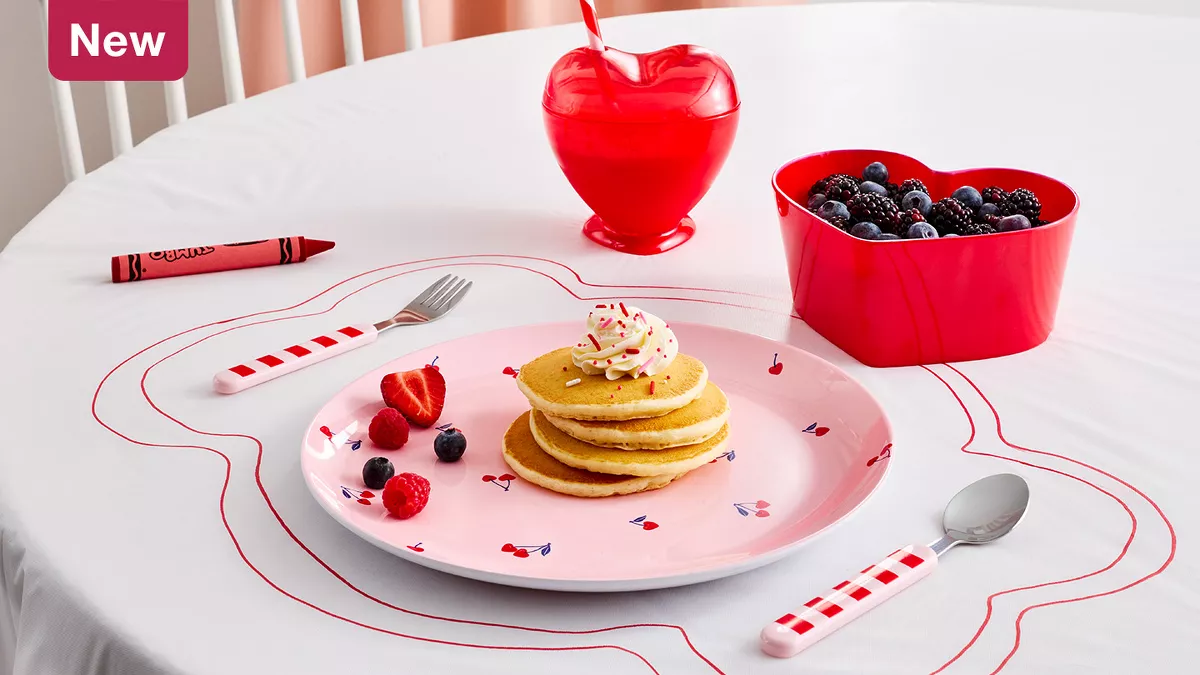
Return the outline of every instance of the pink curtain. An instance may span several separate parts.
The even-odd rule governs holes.
[[[579,7],[575,0],[421,0],[422,30],[425,44],[429,45],[496,32],[580,21]],[[268,0],[238,2],[238,27],[247,96],[288,83],[280,3]],[[298,0],[300,12],[306,68],[309,76],[344,66],[339,0]],[[359,0],[365,57],[369,59],[401,51],[404,45],[401,3],[397,0]],[[595,0],[601,17],[670,10],[750,5],[795,4],[805,0]]]

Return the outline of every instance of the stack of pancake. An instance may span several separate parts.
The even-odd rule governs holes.
[[[725,394],[708,380],[708,371],[701,361],[681,353],[656,374],[610,379],[603,374],[587,374],[573,362],[571,347],[549,352],[520,368],[516,383],[533,408],[519,417],[505,433],[503,448],[504,461],[523,479],[556,492],[583,497],[603,497],[657,489],[720,456],[727,448],[729,406]]]

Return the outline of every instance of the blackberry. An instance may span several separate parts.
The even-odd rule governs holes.
[[[900,215],[899,209],[895,203],[885,196],[869,193],[861,193],[852,197],[846,205],[849,210],[853,222],[871,222],[876,224],[883,232],[895,232],[899,221]]]
[[[1008,195],[1000,207],[1002,215],[1006,216],[1019,214],[1027,217],[1033,223],[1038,223],[1041,211],[1041,204],[1033,192],[1024,188],[1018,188]]]
[[[969,223],[962,229],[962,235],[966,236],[988,234],[996,233],[996,231],[991,225],[980,223]]]
[[[918,191],[928,195],[929,193],[928,189],[922,181],[913,177],[902,182],[898,187],[897,192],[902,197],[912,191]]]
[[[941,200],[934,204],[930,211],[928,220],[938,231],[940,235],[953,234],[964,234],[966,228],[973,225],[973,214],[969,209],[956,199],[949,197]]]
[[[898,224],[895,233],[902,237],[906,234],[910,226],[917,222],[926,222],[925,218],[917,208],[900,211]]]
[[[888,197],[898,204],[904,193],[900,192],[900,188],[896,183],[888,182],[884,184]]]
[[[837,176],[830,179],[826,184],[824,193],[828,199],[845,203],[852,197],[859,193],[859,181],[849,176]]]
[[[842,231],[848,231],[849,225],[849,220],[840,216],[836,216],[825,220]]]
[[[826,186],[832,179],[839,178],[846,178],[854,181],[857,186],[859,179],[856,178],[847,174],[832,174],[812,184],[813,185],[808,192],[809,197],[818,193],[823,193],[827,194],[825,191]]]
[[[1007,196],[1007,193],[1001,188],[997,186],[990,186],[983,189],[981,192],[982,199],[985,204],[999,204],[1003,202]]]

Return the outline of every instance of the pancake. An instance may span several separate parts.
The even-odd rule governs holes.
[[[544,414],[538,411],[532,411],[529,422],[533,438],[549,456],[570,467],[600,474],[611,474],[623,476],[678,476],[701,466],[718,457],[728,445],[729,429],[727,424],[713,437],[701,443],[662,450],[624,450],[598,447],[583,442],[561,431],[547,420]]]
[[[660,416],[687,405],[703,393],[708,377],[707,369],[698,359],[679,353],[668,367],[657,375],[609,380],[603,375],[587,375],[571,361],[571,348],[562,348],[543,355],[521,367],[516,381],[519,388],[535,409],[562,417],[583,420],[626,420]],[[568,388],[565,383],[577,378],[582,381]],[[654,382],[654,394],[650,393],[650,383]]]
[[[710,380],[700,397],[683,407],[658,417],[619,421],[583,421],[546,414],[546,419],[560,430],[577,439],[596,446],[629,450],[655,450],[700,443],[716,435],[724,426],[729,416],[729,405],[725,394]]]
[[[515,474],[529,482],[559,493],[582,497],[602,497],[640,492],[660,488],[670,483],[678,475],[634,476],[623,476],[593,473],[564,465],[543,451],[533,437],[529,419],[531,412],[524,412],[510,427],[504,436],[502,454],[505,461]]]

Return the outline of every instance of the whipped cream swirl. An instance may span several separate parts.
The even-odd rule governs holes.
[[[663,320],[636,307],[617,303],[608,305],[598,305],[588,316],[587,331],[572,349],[572,362],[587,374],[592,375],[603,373],[611,381],[627,375],[634,378],[644,375],[653,376],[666,369],[674,360],[678,352],[678,344],[672,331]]]

